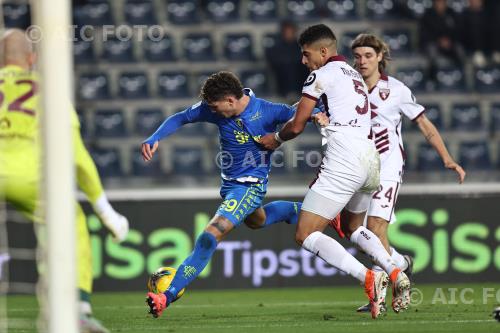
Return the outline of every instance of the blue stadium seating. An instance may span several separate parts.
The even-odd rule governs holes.
[[[107,99],[110,97],[109,86],[109,82],[107,74],[103,73],[97,73],[93,74],[83,74],[78,77],[78,96],[83,100],[92,100]]]
[[[143,41],[144,56],[147,61],[154,62],[167,62],[176,60],[174,48],[174,41],[170,35],[164,35],[163,39],[157,40],[153,40],[148,38]]]
[[[98,169],[100,176],[104,178],[114,177],[118,177],[123,176],[123,170],[121,160],[121,155],[118,148],[90,148],[90,153]]]
[[[131,150],[132,170],[132,175],[139,177],[153,177],[156,179],[164,175],[161,166],[161,151],[158,151],[153,159],[147,162],[144,161],[142,157],[140,148],[134,148]]]
[[[389,19],[394,18],[395,14],[394,10],[395,6],[394,0],[366,0],[366,15],[368,19],[375,20],[385,20]]]
[[[355,0],[327,0],[325,6],[325,10],[328,14],[329,17],[335,21],[354,20],[358,19],[357,5]]]
[[[125,20],[128,24],[133,25],[149,25],[147,26],[155,25],[158,23],[155,17],[155,11],[154,4],[152,0],[127,0],[124,6],[124,12]]]
[[[465,74],[462,68],[456,67],[443,67],[437,69],[436,77],[437,85],[437,89],[442,92],[459,92],[464,91],[466,87],[465,84]]]
[[[414,17],[418,18],[422,16],[425,12],[427,10],[432,7],[432,1],[426,0],[413,0],[411,1],[407,1],[406,3],[409,10],[413,15]]]
[[[133,47],[132,40],[122,38],[123,40],[113,37],[109,36],[106,41],[103,42],[103,50],[102,59],[111,62],[132,62],[136,60],[134,60]]]
[[[315,20],[319,18],[319,6],[317,0],[288,0],[286,4],[287,13],[286,17],[291,17],[297,21],[311,21]]]
[[[205,137],[208,133],[208,131],[205,123],[199,122],[197,123],[193,123],[184,125],[184,126],[175,133],[179,135],[186,137]],[[185,109],[182,109],[178,111],[182,111]]]
[[[173,167],[173,173],[177,175],[190,175],[195,176],[202,175],[205,173],[203,169],[203,148],[199,147],[195,147],[175,146],[172,151],[172,156],[171,156]]]
[[[218,23],[222,23],[235,22],[239,20],[240,16],[240,0],[206,0],[206,5],[205,9],[207,17],[212,21]]]
[[[95,26],[110,25],[114,23],[111,10],[110,3],[105,0],[94,0],[94,1],[85,3],[85,4],[75,6],[73,12],[74,18],[74,22],[77,26],[90,25]]]
[[[417,156],[417,170],[422,171],[440,171],[444,170],[443,167],[443,163],[437,152],[435,150],[430,144],[426,143],[421,143],[419,146]]]
[[[145,72],[128,72],[120,74],[118,81],[119,91],[119,97],[126,99],[146,99],[149,95],[148,82],[148,78]]]
[[[353,40],[361,33],[363,32],[359,31],[346,31],[341,35],[339,39],[339,43],[338,47],[339,53],[348,58],[353,59],[352,54],[351,45]]]
[[[313,145],[309,144],[299,144],[294,151],[294,155],[288,163],[287,165],[290,167],[295,168],[301,173],[313,175],[318,171],[321,164],[322,159],[322,155],[321,144],[318,137],[318,143]]]
[[[490,119],[490,123],[493,133],[500,133],[500,103],[496,103],[491,105],[491,109],[490,114],[491,118]]]
[[[424,69],[420,67],[399,67],[396,71],[394,76],[405,84],[413,92],[420,92],[426,90],[426,77]]]
[[[272,93],[269,89],[268,75],[265,71],[257,70],[246,70],[241,72],[240,78],[242,83],[244,87],[251,88],[255,94],[259,97],[268,96]]]
[[[31,25],[30,15],[30,7],[28,4],[16,3],[2,3],[3,14],[4,26],[7,28],[16,28],[25,29]]]
[[[491,160],[488,146],[487,142],[483,141],[476,142],[464,142],[460,143],[459,150],[459,160],[461,165],[465,170],[470,171],[482,171],[491,169]]]
[[[468,6],[468,0],[448,0],[448,6],[457,13],[462,13]]]
[[[483,93],[491,93],[500,91],[500,67],[496,66],[497,67],[488,67],[476,69],[474,73],[474,83],[476,91]]]
[[[277,17],[277,9],[278,5],[276,0],[250,0],[248,3],[248,11],[250,20],[254,22],[272,22],[276,21]]]
[[[429,105],[424,105],[425,109],[425,115],[435,126],[438,130],[440,130],[444,129],[443,122],[443,113],[439,104],[427,104]],[[413,130],[418,130],[418,126],[415,122],[411,121],[407,122],[412,124],[411,125],[404,129]]]
[[[399,56],[409,55],[409,54],[413,53],[413,47],[412,43],[411,32],[407,29],[392,29],[390,30],[384,30],[382,34],[382,38],[388,45],[390,49],[392,55]]]
[[[246,33],[241,33],[235,34],[231,33],[224,36],[224,56],[227,60],[236,61],[250,61],[254,59],[253,51],[253,47],[252,40],[250,34]]]
[[[480,108],[478,104],[456,104],[452,106],[451,115],[451,129],[459,131],[475,131],[483,129],[481,114]]]
[[[89,138],[90,134],[84,112],[80,110],[77,110],[78,119],[80,124],[80,131],[81,135],[84,140],[88,138]]]
[[[194,24],[200,21],[199,11],[200,5],[200,1],[196,0],[169,0],[166,5],[167,11],[168,20],[172,23],[181,25]]]
[[[85,63],[91,63],[95,61],[95,57],[93,44],[91,41],[77,40],[73,43],[73,51],[74,61],[76,64]]]
[[[125,119],[122,111],[115,109],[109,110],[96,110],[94,116],[94,133],[96,137],[104,137],[108,138],[113,137],[123,137],[127,135],[127,132],[125,124]]]
[[[265,52],[271,48],[275,45],[278,38],[279,38],[279,34],[277,33],[267,33],[263,35],[262,42],[262,47],[263,47]]]
[[[158,92],[159,96],[167,98],[180,98],[189,97],[190,95],[189,89],[188,76],[186,72],[163,72],[159,74],[157,81],[158,83]]]
[[[183,47],[186,59],[192,61],[211,61],[215,59],[213,51],[213,42],[210,34],[206,33],[192,33],[185,36],[183,40]]]
[[[153,134],[156,130],[166,118],[162,110],[158,108],[150,108],[146,109],[139,109],[135,112],[134,131],[137,135],[144,136],[144,137]]]

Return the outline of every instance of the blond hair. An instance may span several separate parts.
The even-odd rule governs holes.
[[[353,41],[351,45],[351,50],[360,47],[370,47],[374,49],[377,55],[382,53],[382,59],[378,65],[379,72],[384,72],[386,68],[388,61],[391,60],[389,47],[383,40],[375,35],[371,34],[359,34]]]

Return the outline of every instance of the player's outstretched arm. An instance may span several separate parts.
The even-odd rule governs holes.
[[[160,140],[172,134],[182,126],[187,123],[194,122],[190,118],[188,112],[191,108],[184,111],[175,114],[167,118],[151,136],[144,141],[143,140],[141,152],[144,161],[150,161],[153,157],[158,148]]]
[[[261,138],[260,142],[266,149],[273,150],[280,146],[279,145],[285,141],[291,140],[301,134],[305,127],[307,123],[311,118],[311,115],[316,105],[316,101],[309,98],[302,97],[298,103],[297,110],[292,118],[287,122],[279,133],[272,133],[268,134]]]
[[[465,180],[466,173],[460,165],[456,163],[449,153],[439,132],[431,121],[423,114],[414,120],[417,124],[420,130],[426,139],[433,147],[437,152],[443,161],[445,168],[453,170],[457,173],[460,185]]]

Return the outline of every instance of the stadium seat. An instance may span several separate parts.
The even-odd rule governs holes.
[[[78,77],[78,96],[83,100],[92,100],[107,99],[110,97],[109,88],[109,81],[106,73],[97,73],[95,74],[83,74]]]
[[[419,146],[417,156],[417,171],[440,171],[444,170],[443,168],[443,164],[442,160],[438,154],[435,150],[430,144],[426,143],[421,143]]]
[[[459,148],[459,160],[461,165],[465,170],[469,171],[475,171],[490,170],[492,165],[491,166],[491,161],[489,149],[487,142],[483,141],[479,141],[475,142],[464,142],[460,143]]]
[[[75,64],[86,63],[90,63],[95,62],[95,58],[94,49],[92,41],[88,41],[78,40],[73,43],[73,52],[74,60]]]
[[[440,104],[430,104],[428,105],[424,105],[425,109],[425,115],[435,126],[438,130],[443,130],[443,115]],[[411,125],[404,129],[413,130],[411,131],[418,130],[418,126],[416,122],[412,121],[408,121]]]
[[[144,56],[147,61],[154,62],[167,62],[176,60],[174,49],[174,41],[169,35],[165,35],[161,40],[157,40],[145,39],[143,43]]]
[[[107,40],[103,41],[103,50],[102,59],[111,62],[132,62],[136,60],[134,60],[133,47],[132,40],[122,38],[123,40],[114,37],[108,36]]]
[[[155,11],[154,4],[152,0],[127,0],[124,6],[124,13],[125,21],[130,25],[149,25],[147,26],[155,25],[158,23],[155,16]]]
[[[460,92],[465,90],[465,74],[462,68],[456,67],[442,67],[437,69],[436,76],[437,85],[437,89],[442,92]]]
[[[390,30],[384,30],[382,34],[382,38],[388,45],[391,51],[391,55],[395,55],[402,56],[411,54],[413,51],[411,33],[408,29],[392,29]]]
[[[205,9],[206,15],[212,22],[220,23],[235,22],[239,20],[240,16],[240,0],[205,0],[206,5]]]
[[[127,132],[125,124],[125,119],[122,111],[115,109],[110,110],[96,110],[94,116],[94,133],[96,137],[104,137],[108,138],[113,137],[122,137],[126,136]]]
[[[348,58],[352,58],[352,54],[351,47],[352,41],[362,32],[360,31],[345,31],[341,36],[339,39],[339,46],[338,48],[340,52],[339,53],[344,56]]]
[[[205,123],[197,122],[199,123],[193,123],[184,125],[184,126],[175,133],[179,135],[186,137],[205,137],[208,133],[207,128]],[[184,109],[184,108],[180,110],[178,111],[183,111]]]
[[[468,6],[468,1],[470,0],[448,0],[448,6],[454,11],[459,14],[461,14]]]
[[[215,59],[213,51],[213,43],[210,34],[204,33],[192,33],[185,36],[183,40],[183,47],[186,58],[191,61],[211,61]]]
[[[394,18],[395,14],[395,4],[394,0],[366,0],[366,15],[368,19],[375,20],[381,20],[381,21],[389,19]]]
[[[144,161],[142,157],[140,148],[134,148],[131,150],[132,170],[132,175],[139,177],[155,177],[155,179],[164,175],[161,166],[161,151],[159,151],[155,154],[155,158],[147,162]]]
[[[318,143],[313,145],[309,144],[299,144],[294,151],[293,155],[291,159],[287,164],[290,167],[294,168],[296,167],[299,173],[310,174],[314,174],[318,171],[321,164],[322,158],[321,142],[318,139]]]
[[[90,148],[90,153],[98,169],[100,176],[104,178],[114,177],[118,177],[123,176],[123,170],[121,160],[121,155],[118,148]]]
[[[500,134],[500,103],[496,103],[491,105],[491,109],[490,114],[491,115],[490,122],[491,128],[493,133],[496,134]]]
[[[173,170],[174,174],[183,175],[189,175],[196,176],[201,175],[205,173],[203,169],[203,148],[199,147],[194,147],[174,146],[172,152],[172,162]]]
[[[200,22],[199,11],[200,5],[199,0],[169,0],[166,5],[167,11],[168,20],[172,23],[181,25],[194,24]]]
[[[156,130],[166,118],[162,110],[158,108],[151,108],[147,109],[139,109],[135,112],[134,131],[137,135],[143,136],[145,137],[153,134]]]
[[[482,130],[483,128],[480,108],[478,104],[456,104],[452,106],[451,115],[451,129],[458,131],[471,131]]]
[[[79,5],[75,5],[73,9],[74,21],[75,25],[80,26],[88,25],[97,26],[108,25],[112,25],[114,22],[109,1],[103,0],[95,0]]]
[[[432,1],[426,0],[414,0],[410,1],[406,1],[407,6],[408,10],[412,13],[415,18],[420,18],[425,12],[427,10],[432,7]]]
[[[184,98],[190,96],[187,73],[183,72],[163,72],[159,74],[157,81],[158,85],[158,90],[159,96],[167,98]]]
[[[30,7],[28,4],[16,3],[2,3],[4,26],[7,28],[19,28],[24,30],[31,25],[31,20]]]
[[[328,0],[325,5],[325,10],[329,17],[335,21],[341,21],[354,20],[358,19],[357,5],[355,0]]]
[[[254,22],[272,22],[276,21],[277,17],[277,9],[278,5],[276,0],[250,0],[247,5],[248,13],[250,20]]]
[[[268,76],[265,71],[261,70],[246,70],[241,72],[240,78],[242,83],[244,87],[251,88],[258,97],[263,96],[267,96],[271,94],[269,89]]]
[[[293,17],[294,20],[299,21],[311,21],[319,19],[319,14],[318,1],[312,0],[288,0],[286,4],[287,17]]]
[[[267,53],[267,51],[273,47],[276,43],[279,37],[279,34],[275,33],[267,33],[263,35],[262,42],[262,47],[264,48],[264,52]]]
[[[126,99],[146,99],[149,95],[148,82],[148,78],[145,72],[136,72],[132,73],[129,72],[120,74],[118,81],[119,93],[119,97]]]
[[[426,86],[426,77],[424,69],[417,67],[405,67],[407,68],[399,67],[396,71],[394,76],[400,80],[414,92],[420,92],[425,90]]]
[[[227,60],[236,61],[250,61],[254,59],[253,51],[253,47],[252,40],[250,34],[246,33],[241,33],[235,34],[231,33],[224,36],[224,56]]]
[[[475,69],[474,74],[474,82],[475,90],[481,93],[491,93],[500,91],[500,67],[496,66],[497,67],[487,67],[483,68]]]

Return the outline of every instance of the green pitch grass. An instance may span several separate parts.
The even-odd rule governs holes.
[[[491,314],[493,309],[500,301],[500,284],[484,283],[485,284],[437,285],[415,285],[423,294],[413,293],[413,303],[419,303],[403,313],[396,314],[391,311],[377,320],[372,320],[369,314],[360,314],[353,311],[366,301],[360,287],[305,288],[295,289],[266,289],[219,291],[188,291],[179,301],[173,304],[156,320],[146,314],[145,293],[97,293],[92,297],[95,316],[113,332],[226,332],[230,333],[239,332],[265,333],[272,332],[339,332],[343,333],[356,332],[402,332],[406,333],[419,332],[474,332],[500,332],[500,323],[494,321]],[[35,332],[37,309],[34,297],[24,296],[9,296],[8,301],[8,313],[11,333]],[[458,288],[455,292],[447,289]],[[460,292],[465,296],[461,301]]]

